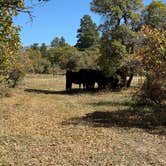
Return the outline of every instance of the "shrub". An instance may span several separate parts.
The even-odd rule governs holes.
[[[141,96],[143,100],[144,98],[145,102],[153,102],[157,104],[161,104],[162,102],[162,101],[166,100],[166,89],[164,84],[164,80],[159,78],[160,79],[156,79],[156,76],[150,76],[152,77],[148,77],[145,81],[141,89]]]
[[[150,29],[150,28],[146,26],[141,29],[140,33],[143,40],[143,45],[140,49],[139,47],[138,53],[142,67],[145,77],[146,78],[141,90],[142,90],[141,95],[146,101],[151,101],[157,103],[155,104],[160,104],[166,100],[166,74],[165,70],[166,66],[166,33],[165,31],[161,31],[157,29]]]

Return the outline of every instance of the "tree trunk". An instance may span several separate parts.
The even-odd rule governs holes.
[[[127,82],[127,85],[125,86],[130,87],[134,74],[132,73],[129,78]]]

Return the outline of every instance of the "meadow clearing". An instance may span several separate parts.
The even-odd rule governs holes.
[[[128,165],[135,166],[143,165],[162,166],[166,165],[166,113],[164,109],[150,106],[140,105],[135,105],[134,101],[131,97],[135,94],[135,90],[138,85],[138,79],[135,80],[131,88],[118,91],[85,92],[76,90],[71,94],[65,94],[65,76],[61,75],[51,76],[53,75],[27,75],[18,88],[12,90],[12,97],[0,98],[0,165],[44,165],[63,165],[67,166],[84,165],[91,166]]]

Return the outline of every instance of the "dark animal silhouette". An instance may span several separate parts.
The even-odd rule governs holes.
[[[98,84],[98,88],[100,87],[100,83],[99,80],[103,79],[99,77],[101,77],[100,72],[101,71],[89,69],[81,69],[80,68],[79,73],[82,78],[83,88],[89,90],[95,89],[94,88],[96,82]]]
[[[86,90],[93,90],[95,87],[95,83],[97,83],[98,87],[96,87],[100,90],[101,89],[105,89],[108,84],[109,84],[110,88],[114,89],[120,87],[128,86],[127,75],[127,69],[125,68],[121,68],[117,70],[114,75],[110,77],[106,77],[103,71],[99,70],[89,69],[81,69],[77,72],[69,71],[69,69],[66,73],[66,90],[67,92],[71,92],[72,88],[72,83],[77,84],[79,84],[79,90],[81,87],[81,85],[83,85],[83,89]],[[129,79],[130,82],[133,79]]]
[[[81,69],[77,72],[69,71],[66,72],[66,91],[69,92],[71,91],[72,87],[72,83],[79,84],[79,88],[81,88],[81,84],[83,85],[83,89],[89,90],[93,90],[95,86],[95,83],[97,83],[98,87],[98,89],[102,89],[105,88],[105,78],[103,72],[99,70],[85,69]]]
[[[82,79],[79,72],[75,72],[71,71],[68,70],[66,73],[66,91],[69,92],[71,91],[72,87],[72,83],[79,84],[79,88],[81,88],[82,80]]]

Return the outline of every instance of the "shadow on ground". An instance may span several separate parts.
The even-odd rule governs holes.
[[[25,89],[24,91],[26,92],[40,94],[66,94],[66,91],[57,91],[49,90],[45,90],[41,89],[43,90],[39,89]]]
[[[40,94],[60,94],[64,95],[64,94],[68,95],[83,94],[91,94],[99,92],[97,91],[99,90],[95,89],[92,91],[88,91],[81,89],[71,89],[73,90],[69,93],[68,94],[65,90],[59,91],[50,90],[36,89],[25,89],[24,91],[26,92]]]
[[[133,104],[133,107],[135,103],[134,102],[132,103],[131,101],[127,100],[123,102],[108,101],[101,101],[92,103],[88,103],[88,105],[90,105],[94,107],[103,106],[132,106]],[[142,107],[142,105],[137,106],[140,107]]]
[[[99,110],[101,111],[95,111],[91,113],[89,113],[81,117],[72,118],[67,120],[62,123],[64,125],[85,125],[93,127],[104,127],[109,128],[113,127],[128,128],[139,128],[144,130],[152,134],[165,135],[166,135],[166,112],[164,108],[165,107],[156,108],[146,107],[146,108],[135,106],[126,109],[113,111],[115,110],[109,111],[110,110],[106,111]],[[117,103],[113,103],[114,105],[119,104]],[[101,103],[98,104],[101,105]]]

